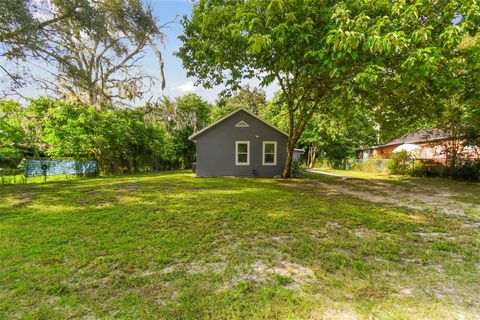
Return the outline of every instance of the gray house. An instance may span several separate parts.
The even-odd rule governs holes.
[[[224,176],[270,177],[282,174],[286,158],[286,148],[288,136],[285,132],[269,124],[254,114],[244,109],[239,109],[209,126],[193,134],[188,138],[196,143],[196,166],[195,173],[201,177]]]

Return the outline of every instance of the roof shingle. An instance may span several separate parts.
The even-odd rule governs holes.
[[[381,147],[385,146],[398,145],[408,143],[412,144],[419,143],[423,143],[441,140],[452,138],[451,137],[447,130],[443,129],[429,129],[427,130],[423,130],[408,134],[402,136],[394,139],[380,146]]]

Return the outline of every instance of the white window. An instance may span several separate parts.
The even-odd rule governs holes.
[[[248,141],[236,141],[236,147],[235,164],[238,165],[249,165],[250,161],[250,142]]]
[[[277,159],[277,142],[275,141],[264,141],[263,144],[263,151],[262,164],[265,165],[276,165]]]

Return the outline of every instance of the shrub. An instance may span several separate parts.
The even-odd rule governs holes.
[[[480,181],[480,160],[468,159],[461,162],[454,167],[447,168],[447,175],[455,179],[463,180],[476,181]]]
[[[406,151],[402,151],[402,152],[391,153],[390,158],[391,161],[388,164],[388,171],[392,174],[411,174],[412,172],[412,164],[413,162],[411,158]]]
[[[415,167],[411,174],[414,176],[431,177],[447,177],[459,180],[476,181],[480,181],[480,160],[469,159],[460,162],[453,166],[445,166],[438,162],[435,166],[422,164],[418,165],[415,165]]]
[[[381,173],[385,171],[385,167],[384,164],[385,160],[381,158],[377,157],[375,158],[370,158],[364,161],[360,162],[355,162],[352,167],[352,170],[367,172],[377,173]]]

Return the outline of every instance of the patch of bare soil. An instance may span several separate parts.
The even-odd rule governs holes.
[[[405,182],[399,185],[373,180],[349,179],[343,179],[333,182],[327,182],[315,180],[311,180],[311,182],[326,190],[328,195],[345,194],[371,202],[399,206],[421,211],[425,210],[450,215],[464,215],[467,210],[480,213],[480,205],[461,201],[457,199],[467,193],[447,187],[440,188],[430,185],[426,182],[411,181]]]
[[[30,204],[36,200],[38,195],[36,193],[32,192],[21,192],[23,193],[16,194],[7,199],[5,199],[11,203],[9,205],[16,208],[20,208],[28,206]]]
[[[307,266],[301,265],[293,261],[289,255],[278,252],[274,249],[270,248],[267,253],[260,250],[255,250],[254,259],[236,264],[233,264],[227,252],[240,252],[246,250],[240,247],[240,242],[234,242],[231,246],[223,247],[221,251],[212,253],[211,257],[216,261],[208,261],[196,260],[186,263],[179,263],[168,266],[161,270],[161,273],[166,274],[177,272],[183,272],[191,274],[217,274],[223,278],[223,288],[228,289],[236,287],[239,283],[246,282],[253,284],[260,284],[271,283],[277,281],[279,277],[285,281],[284,286],[294,290],[301,290],[304,285],[311,283],[316,279],[314,271]],[[290,241],[289,236],[273,236],[269,241]],[[265,239],[257,239],[253,241],[265,241]]]

